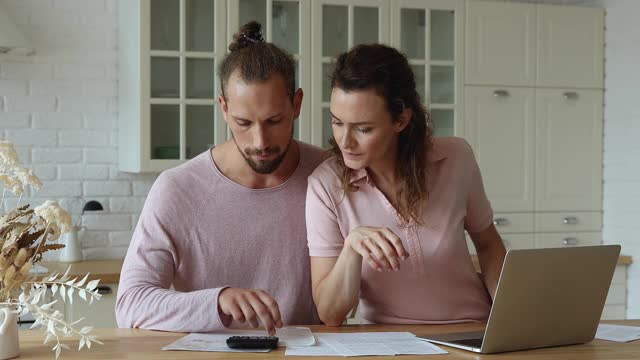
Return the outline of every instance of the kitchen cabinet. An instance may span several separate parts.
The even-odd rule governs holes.
[[[473,148],[483,176],[486,192],[495,212],[494,222],[507,249],[559,247],[596,245],[601,243],[602,212],[603,38],[603,9],[571,6],[512,3],[474,0],[466,2],[465,75],[465,136]],[[617,289],[607,303],[606,317],[624,315],[626,300]],[[467,243],[471,253],[475,254],[475,248],[467,236]]]
[[[417,87],[425,103],[429,104],[436,136],[464,135],[463,105],[463,44],[464,0],[400,0],[317,0],[120,0],[119,5],[119,134],[118,141],[120,170],[128,172],[157,172],[179,165],[215,144],[219,144],[230,138],[217,101],[220,85],[216,70],[235,34],[241,25],[251,20],[262,22],[265,39],[292,53],[296,62],[297,83],[305,92],[301,114],[295,124],[294,138],[324,147],[332,135],[329,112],[330,90],[329,76],[337,55],[357,44],[376,43],[392,44],[407,54],[417,80]]]
[[[536,93],[536,181],[535,211],[600,211],[602,207],[602,158],[603,94],[601,90],[566,89],[557,89],[537,88]]]
[[[486,193],[496,211],[505,212],[532,212],[534,207],[535,135],[535,89],[506,86],[465,86],[465,117],[466,137],[473,149],[482,174]]]
[[[604,12],[602,8],[537,4],[511,3],[492,1],[480,1],[475,0],[466,2],[465,84],[482,85],[603,88],[604,30]]]
[[[531,86],[535,83],[536,37],[536,5],[532,4],[513,3],[489,1],[466,1],[465,51],[465,84],[482,85],[525,86]]]
[[[391,44],[405,54],[408,58],[416,79],[416,86],[424,104],[428,104],[435,136],[463,136],[465,132],[462,110],[464,102],[463,76],[464,64],[464,48],[463,44],[464,30],[464,2],[460,0],[400,0],[391,2]]]
[[[118,19],[119,61],[119,120],[118,145],[120,170],[128,172],[157,172],[177,165],[197,155],[212,145],[226,139],[226,129],[217,101],[219,82],[216,72],[217,66],[226,52],[226,39],[224,29],[226,22],[226,1],[222,0],[121,0],[118,4],[120,10]]]
[[[537,5],[537,67],[536,86],[553,87],[603,88],[604,78],[603,74],[604,48],[604,12],[602,8],[567,6]]]
[[[355,45],[370,43],[389,43],[389,0],[313,0],[312,5],[312,12],[315,16],[311,18],[312,37],[311,88],[312,119],[310,125],[310,140],[313,144],[328,147],[328,141],[332,136],[331,118],[329,104],[331,95],[330,76],[333,71],[336,57],[341,53],[347,51]]]

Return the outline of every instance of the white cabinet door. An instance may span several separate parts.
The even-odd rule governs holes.
[[[329,107],[331,90],[329,78],[334,67],[335,58],[341,53],[345,52],[355,45],[359,44],[382,43],[389,43],[389,2],[384,0],[313,0],[312,7],[311,25],[312,31],[312,66],[311,70],[312,78],[312,115],[313,121],[310,134],[312,143],[319,146],[328,147],[328,141],[332,136]]]
[[[596,90],[561,89],[536,89],[536,172],[535,211],[601,211],[602,191],[602,91]]]
[[[467,1],[466,13],[465,62],[465,84],[531,86],[535,83],[535,77],[536,23],[535,18],[536,10],[535,5],[527,4],[516,4],[501,2]]]
[[[539,5],[538,12],[538,53],[536,86],[556,87],[603,88],[603,56],[604,10],[600,8],[572,6]]]
[[[424,104],[428,104],[429,110],[433,123],[435,136],[463,136],[464,132],[461,106],[463,102],[463,40],[464,0],[399,0],[391,2],[391,44],[407,56],[414,73],[417,89]]]
[[[117,294],[118,284],[100,284],[97,289],[102,296],[100,300],[94,300],[92,304],[81,299],[76,294],[72,305],[67,301],[65,305],[66,311],[66,315],[65,319],[69,322],[77,321],[82,318],[85,318],[81,324],[83,326],[91,326],[97,328],[118,328],[115,316],[116,294]]]
[[[207,150],[213,144],[223,142],[226,138],[226,127],[216,100],[220,85],[216,72],[217,66],[226,52],[226,0],[197,0],[192,1],[176,0],[119,0],[118,32],[119,46],[119,118],[118,145],[120,170],[128,172],[157,172],[177,165]]]
[[[465,105],[466,137],[473,149],[480,167],[487,196],[496,212],[533,212],[534,196],[534,147],[535,131],[534,122],[535,118],[534,89],[525,88],[465,86]]]

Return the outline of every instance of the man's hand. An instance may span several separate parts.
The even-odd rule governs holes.
[[[252,328],[256,328],[261,322],[270,336],[275,335],[275,327],[279,328],[283,327],[278,304],[271,296],[264,291],[252,289],[232,288],[226,288],[221,291],[218,298],[218,305],[221,312],[226,315],[230,316],[236,321],[240,323],[248,322]]]

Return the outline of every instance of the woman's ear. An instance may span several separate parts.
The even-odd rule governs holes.
[[[404,130],[407,126],[412,118],[413,112],[411,108],[405,108],[402,112],[398,117],[396,122],[395,123],[395,129],[398,133]]]

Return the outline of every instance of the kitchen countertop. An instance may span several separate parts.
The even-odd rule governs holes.
[[[86,273],[90,273],[89,280],[100,279],[102,284],[117,284],[119,281],[123,260],[97,260],[93,261],[85,261],[73,263],[47,262],[42,262],[41,265],[49,269],[50,273],[56,272],[63,273],[65,272],[69,265],[71,265],[70,273],[71,277],[84,277]],[[629,265],[633,262],[631,256],[621,255],[618,260],[618,265]],[[477,256],[472,256],[472,260],[476,269],[479,269]]]
[[[72,278],[76,277],[81,278],[90,273],[88,280],[101,279],[100,284],[115,284],[119,283],[120,276],[123,260],[95,260],[93,261],[84,261],[72,263],[52,262],[42,262],[41,265],[47,268],[50,273],[58,272],[58,273],[63,274],[70,265],[71,267],[69,274]]]

